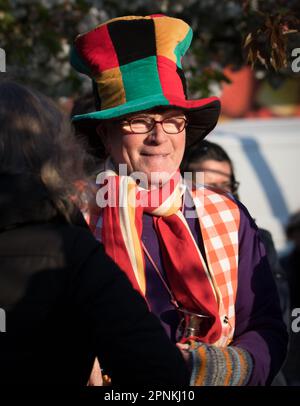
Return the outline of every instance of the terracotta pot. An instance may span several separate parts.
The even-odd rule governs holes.
[[[254,89],[255,79],[252,71],[250,67],[246,66],[238,70],[233,70],[229,67],[224,69],[223,73],[231,80],[231,84],[224,83],[222,87],[221,104],[222,102],[222,114],[231,117],[236,118],[244,116],[247,112],[251,109]]]

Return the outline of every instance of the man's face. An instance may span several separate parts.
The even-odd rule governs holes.
[[[127,164],[128,173],[139,171],[145,174],[150,182],[151,173],[158,172],[165,172],[170,175],[174,173],[179,167],[184,153],[186,133],[184,128],[181,132],[174,134],[170,134],[165,131],[160,123],[156,123],[151,131],[143,134],[132,132],[131,128],[127,120],[134,119],[135,127],[139,125],[139,119],[144,120],[148,120],[152,118],[159,121],[168,119],[164,129],[169,129],[169,125],[173,126],[172,121],[185,117],[182,111],[172,109],[161,112],[156,111],[145,113],[140,113],[128,116],[124,121],[112,122],[107,125],[106,134],[102,135],[102,139],[108,152],[116,166],[120,164]]]

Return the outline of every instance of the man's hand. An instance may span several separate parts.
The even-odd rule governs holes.
[[[177,343],[176,345],[180,350],[182,354],[184,359],[187,363],[188,365],[190,362],[190,357],[191,355],[189,349],[190,351],[190,346],[189,344]]]

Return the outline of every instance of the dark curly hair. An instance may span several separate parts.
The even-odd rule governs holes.
[[[74,204],[81,205],[83,192],[89,192],[88,186],[89,182],[86,169],[91,159],[74,136],[68,118],[56,106],[51,100],[41,94],[11,80],[0,80],[0,174],[16,175],[20,174],[34,176],[43,182],[49,192],[49,196],[59,211],[69,220]]]

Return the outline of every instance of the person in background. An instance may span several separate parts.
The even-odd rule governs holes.
[[[12,81],[5,80],[0,83],[0,307],[6,314],[6,332],[0,333],[0,384],[73,384],[86,385],[96,356],[100,359],[112,380],[112,384],[147,384],[186,385],[189,381],[189,374],[180,351],[171,343],[156,317],[150,312],[142,297],[133,289],[126,276],[105,253],[102,245],[98,243],[88,229],[76,224],[82,192],[78,190],[78,181],[87,183],[85,171],[86,154],[71,132],[68,121],[47,98]]]
[[[300,313],[300,210],[291,215],[286,226],[286,235],[288,240],[292,245],[291,250],[280,258],[281,263],[287,274],[289,283],[292,318],[291,325],[293,327],[293,322],[299,325],[296,320],[296,317],[299,317]],[[284,368],[285,375],[287,376],[288,383],[292,386],[300,386],[300,332],[292,328],[290,330],[290,346],[288,356]]]
[[[215,97],[193,100],[187,100],[182,59],[192,40],[192,28],[182,20],[162,15],[120,17],[108,21],[77,37],[71,55],[71,62],[74,68],[92,79],[96,106],[95,111],[73,116],[73,122],[78,131],[82,130],[89,145],[97,150],[98,157],[106,159],[104,171],[97,176],[97,192],[90,208],[89,224],[96,238],[103,242],[106,252],[128,276],[134,288],[142,294],[153,312],[157,315],[172,341],[177,342],[192,370],[191,385],[268,385],[281,366],[286,353],[287,337],[281,314],[277,292],[255,224],[244,207],[238,205],[232,197],[204,188],[200,192],[186,188],[181,178],[179,170],[186,146],[201,141],[216,125],[220,110],[219,100]],[[202,321],[196,334],[181,337],[181,320],[184,314],[184,325],[189,328],[191,319]]]
[[[281,263],[284,267],[288,275],[289,282],[290,288],[291,308],[299,308],[300,306],[299,292],[300,288],[300,271],[299,273],[300,265],[300,210],[291,215],[286,226],[286,234],[288,241],[292,243],[292,247],[289,253],[281,258]]]
[[[238,190],[240,183],[236,180],[236,176],[233,163],[226,151],[218,144],[205,140],[198,145],[196,145],[191,148],[187,148],[181,168],[182,172],[191,172],[193,181],[194,187],[198,188],[196,174],[203,173],[203,181],[206,186],[220,192],[227,192],[239,200]],[[290,298],[286,272],[280,264],[271,234],[268,230],[258,228],[258,234],[264,244],[271,270],[278,290],[283,318],[287,328],[290,324]],[[282,373],[278,374],[273,382],[273,385],[286,385],[286,381]]]

